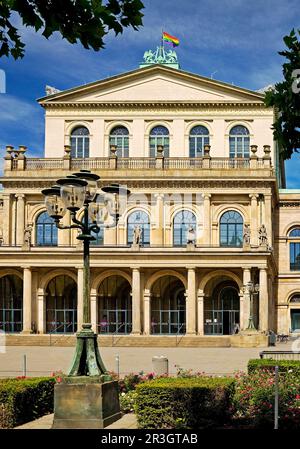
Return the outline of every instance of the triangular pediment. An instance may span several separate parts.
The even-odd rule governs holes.
[[[239,102],[255,102],[262,103],[264,95],[245,89],[190,73],[175,69],[158,65],[140,69],[71,89],[50,95],[39,100],[40,103],[44,105],[56,103],[93,103],[138,102],[210,102],[214,103]]]

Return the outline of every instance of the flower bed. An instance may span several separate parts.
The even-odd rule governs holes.
[[[269,366],[263,370],[262,366],[255,370],[251,370],[249,375],[243,374],[237,374],[235,381],[235,391],[233,401],[234,411],[235,409],[234,417],[237,424],[247,424],[252,427],[257,427],[272,428],[274,424],[274,413],[275,379],[274,372]],[[298,371],[288,370],[279,373],[279,428],[299,428],[300,424],[300,378]]]

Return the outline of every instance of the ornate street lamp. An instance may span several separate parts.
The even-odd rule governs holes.
[[[249,317],[248,326],[246,330],[249,331],[257,331],[257,330],[254,324],[254,306],[253,302],[254,296],[258,295],[259,289],[259,284],[254,284],[253,281],[249,281],[244,288],[249,293],[250,305],[250,310]]]
[[[97,335],[92,331],[90,305],[90,242],[96,238],[91,233],[100,233],[100,228],[97,224],[105,206],[113,218],[113,226],[117,225],[120,214],[120,202],[122,197],[126,197],[130,194],[129,190],[117,184],[113,184],[102,188],[102,195],[97,194],[99,176],[83,169],[79,172],[58,180],[55,186],[42,190],[45,199],[45,203],[48,213],[55,221],[57,228],[62,229],[76,229],[80,231],[77,239],[83,241],[83,321],[82,328],[77,334],[76,351],[65,383],[74,383],[98,382],[103,383],[111,381],[111,377],[108,373],[101,358],[97,341]],[[70,213],[72,224],[68,226],[62,225],[61,221],[68,209]],[[83,217],[79,220],[77,214],[83,207]],[[66,426],[69,419],[65,418],[60,426]],[[77,390],[72,390],[70,396],[79,394]],[[73,409],[67,404],[69,414],[73,414]],[[81,403],[77,398],[76,407],[80,407]],[[61,404],[62,398],[57,398],[57,404]],[[60,407],[65,410],[66,402]],[[104,418],[99,418],[103,424]],[[81,400],[86,400],[85,395]]]

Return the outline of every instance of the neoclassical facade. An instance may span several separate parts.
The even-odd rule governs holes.
[[[222,344],[241,345],[266,343],[265,333],[270,329],[281,333],[300,332],[300,191],[285,189],[284,167],[279,160],[279,150],[272,134],[274,111],[264,106],[262,94],[189,73],[167,64],[152,62],[136,70],[41,98],[38,103],[45,109],[45,158],[27,158],[26,147],[7,147],[0,200],[0,328],[21,339],[31,333],[33,338],[47,334],[73,335],[82,322],[82,247],[74,230],[58,230],[46,211],[41,190],[54,184],[56,180],[80,169],[88,169],[101,176],[99,187],[114,182],[126,185],[131,191],[116,228],[101,222],[101,231],[91,244],[91,312],[93,329],[102,337],[122,336],[124,344],[166,344],[179,336],[188,345]],[[259,285],[259,292],[253,296],[255,326],[258,331],[255,337],[247,332],[250,310],[250,294],[246,286],[249,281]],[[135,242],[134,235],[137,225],[141,231],[140,243]],[[71,222],[68,214],[64,216],[64,224]]]

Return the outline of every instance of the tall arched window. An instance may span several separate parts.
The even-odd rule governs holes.
[[[207,128],[201,125],[200,125],[193,127],[190,132],[189,141],[189,156],[192,158],[198,157],[202,157],[204,153],[204,145],[209,145],[209,132]]]
[[[220,220],[220,246],[231,247],[241,247],[243,244],[243,219],[239,212],[233,211],[226,211],[222,216]]]
[[[130,246],[133,242],[134,232],[135,227],[138,225],[141,227],[142,231],[142,246],[146,246],[150,245],[150,221],[149,216],[146,212],[138,210],[133,212],[128,216],[127,223],[127,242]]]
[[[196,216],[191,211],[183,210],[175,215],[173,222],[173,246],[183,246],[187,244],[187,234],[189,227],[193,227],[193,228],[196,233]]]
[[[165,157],[169,157],[169,132],[167,128],[165,126],[159,125],[160,126],[156,126],[151,130],[149,138],[150,156],[151,157],[156,157],[157,153],[157,146],[161,145],[165,148],[163,154]]]
[[[59,275],[52,279],[49,283],[46,290],[46,331],[52,333],[74,333],[77,328],[77,285],[71,277],[63,275]]]
[[[38,217],[36,221],[36,245],[41,246],[57,246],[58,240],[58,231],[54,219],[49,216],[47,212],[42,212]]]
[[[129,156],[129,133],[127,128],[123,126],[116,126],[111,130],[110,135],[110,145],[115,145],[117,148],[117,153],[116,153],[118,157],[124,157],[128,158]]]
[[[89,132],[87,128],[82,126],[83,127],[78,127],[74,129],[73,130],[71,134],[70,140],[71,146],[71,157],[74,158],[88,158],[89,156]]]
[[[23,281],[18,276],[12,275],[7,275],[0,278],[0,329],[5,332],[21,332],[23,326],[22,322],[22,318],[23,292]]]
[[[241,125],[238,125],[231,128],[230,133],[229,141],[230,145],[230,158],[249,158],[250,140],[249,134],[249,130],[245,126]]]
[[[298,227],[290,231],[289,235],[289,239],[291,240],[289,244],[290,248],[290,270],[293,271],[300,271],[300,227]]]

